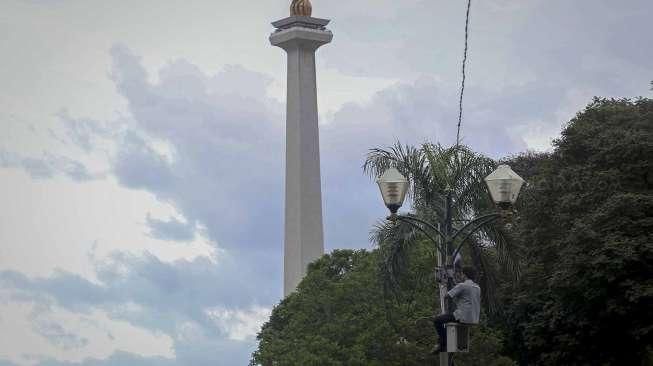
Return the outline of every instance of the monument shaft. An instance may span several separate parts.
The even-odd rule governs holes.
[[[328,21],[304,16],[292,16],[274,23],[278,30],[270,36],[271,43],[284,49],[287,53],[287,84],[285,215],[284,260],[284,297],[293,292],[305,274],[308,264],[324,254],[321,189],[317,96],[315,58],[315,52],[321,45],[331,42],[332,33],[324,28]]]

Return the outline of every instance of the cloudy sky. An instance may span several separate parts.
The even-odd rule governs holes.
[[[137,1],[1,0],[0,27],[0,365],[245,365],[255,345],[255,333],[282,295],[282,256],[285,59],[283,50],[269,46],[270,22],[287,16],[289,0],[143,0]],[[375,186],[360,170],[367,149],[395,142],[417,143],[427,140],[449,144],[454,142],[465,4],[463,0],[313,0],[315,16],[332,19],[333,43],[318,50],[318,74],[326,248],[371,248],[367,238],[371,225],[385,214]],[[595,96],[631,97],[650,96],[649,83],[653,78],[653,3],[649,0],[481,0],[473,2],[463,142],[497,159],[529,149],[546,150],[565,123]]]

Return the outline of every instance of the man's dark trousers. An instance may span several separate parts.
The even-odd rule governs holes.
[[[446,333],[445,324],[452,322],[458,322],[452,314],[443,314],[436,317],[433,322],[439,337],[440,352],[446,352]]]

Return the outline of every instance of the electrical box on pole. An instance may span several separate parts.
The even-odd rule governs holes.
[[[470,326],[466,324],[456,323],[446,323],[446,329],[447,337],[446,352],[451,353],[456,353],[461,352],[465,353],[469,351],[469,347],[470,331],[469,333]]]

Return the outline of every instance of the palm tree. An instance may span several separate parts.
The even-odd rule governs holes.
[[[496,163],[491,159],[475,152],[465,146],[444,147],[439,144],[425,143],[418,147],[396,143],[387,149],[377,148],[370,150],[362,169],[372,177],[378,177],[389,168],[394,167],[410,180],[411,184],[407,197],[412,201],[412,216],[437,224],[445,225],[445,202],[449,195],[452,202],[451,221],[456,226],[461,226],[475,216],[485,213],[493,209],[493,204],[486,190],[484,179],[495,167]],[[495,311],[494,296],[499,267],[516,278],[519,274],[516,246],[509,240],[507,231],[500,224],[488,224],[483,226],[479,232],[471,237],[464,256],[480,271],[479,283],[484,289],[484,300],[490,311]],[[399,221],[378,223],[371,233],[371,238],[384,254],[383,274],[386,287],[395,290],[401,275],[406,272],[408,251],[424,238],[425,234],[404,223]],[[436,251],[434,247],[431,253],[435,259]]]

